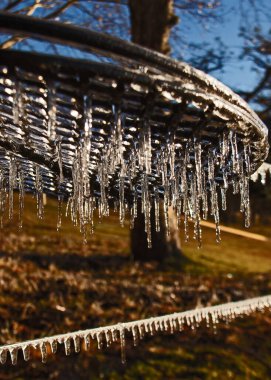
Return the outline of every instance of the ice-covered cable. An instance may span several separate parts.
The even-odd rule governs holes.
[[[125,362],[125,356],[126,336],[131,333],[135,346],[138,340],[142,338],[146,334],[153,334],[161,332],[168,332],[172,333],[181,331],[185,328],[196,329],[203,321],[208,326],[212,326],[222,320],[230,321],[240,316],[248,315],[256,311],[263,311],[267,308],[271,308],[271,295],[265,296],[213,306],[207,307],[145,319],[130,322],[120,323],[114,325],[84,330],[31,340],[19,343],[5,345],[0,347],[0,361],[2,364],[6,363],[9,354],[12,364],[16,364],[19,351],[22,351],[24,360],[29,360],[32,349],[39,349],[43,363],[49,354],[56,353],[58,344],[64,344],[66,355],[69,355],[72,351],[79,352],[83,342],[85,350],[89,348],[92,340],[96,340],[100,349],[104,344],[108,346],[117,341],[121,347],[121,353],[122,362]]]

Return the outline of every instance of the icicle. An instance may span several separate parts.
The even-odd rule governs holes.
[[[183,200],[182,204],[183,208],[184,220],[184,230],[185,242],[189,242],[189,231],[188,220],[189,216],[188,197],[188,191],[187,172],[187,168],[189,164],[189,147],[187,143],[184,150],[184,156],[182,161],[181,162],[181,174],[180,178],[181,180],[180,187],[181,195]]]
[[[224,131],[222,136],[222,140],[220,149],[221,153],[221,157],[220,164],[221,168],[225,167],[226,162],[228,158],[229,152],[229,135],[228,131]]]
[[[76,335],[73,339],[75,352],[77,353],[80,352],[80,348],[81,342],[80,336]]]
[[[135,347],[136,345],[137,347],[139,338],[138,335],[138,329],[136,325],[134,325],[133,324],[132,329],[133,343]]]
[[[126,362],[126,351],[125,334],[125,329],[120,323],[119,328],[120,343],[121,347],[121,358],[122,364],[125,364]]]
[[[221,197],[222,209],[223,211],[227,210],[226,195],[227,189],[226,189],[222,187],[221,188]]]
[[[154,325],[154,321],[152,319],[149,324],[149,328],[151,336],[153,336],[155,331]]]
[[[5,364],[7,359],[7,352],[9,352],[5,349],[1,349],[3,350],[0,350],[0,362],[1,364]]]
[[[56,87],[54,82],[50,81],[48,82],[47,97],[47,129],[48,137],[51,141],[55,141],[56,137],[56,130],[57,110]]]
[[[14,124],[21,125],[21,121],[22,119],[24,106],[23,102],[23,98],[21,86],[20,82],[18,78],[16,78],[15,81],[14,86],[13,105],[13,118]]]
[[[119,180],[119,216],[120,224],[123,228],[124,227],[125,217],[125,200],[124,191],[125,187],[124,183],[124,179],[122,176]]]
[[[169,132],[168,143],[167,141],[168,156],[170,172],[170,180],[174,181],[175,179],[175,134],[174,130],[170,130]]]
[[[250,225],[250,204],[249,187],[250,171],[251,173],[250,156],[251,152],[250,151],[250,146],[245,143],[244,148],[244,158],[241,164],[241,168],[240,172],[241,178],[240,184],[241,190],[241,200],[242,206],[245,216],[245,226],[247,229]]]
[[[57,160],[59,168],[59,186],[61,185],[64,180],[63,170],[62,153],[62,144],[61,139],[58,139],[57,143],[56,144],[56,152]]]
[[[155,213],[155,228],[156,232],[160,232],[160,203],[158,191],[159,190],[155,189],[154,201]]]
[[[168,210],[169,206],[166,200],[164,198],[164,204],[163,202],[164,208],[164,214],[165,224],[166,236],[170,236],[169,221],[169,217]]]
[[[6,191],[4,185],[5,179],[3,171],[2,171],[0,167],[0,227],[3,228],[3,218],[5,210],[6,204]]]
[[[12,365],[16,365],[17,363],[18,352],[18,348],[13,348],[9,350],[10,355],[11,359],[11,361]]]
[[[90,349],[91,341],[90,334],[86,334],[84,337],[85,350],[89,350]]]
[[[54,339],[50,341],[51,352],[54,354],[57,352],[58,344],[57,340],[55,339]]]
[[[185,208],[184,213],[184,228],[185,242],[188,242],[189,240],[189,228],[188,224],[189,210],[187,206],[187,200],[186,198],[184,205]]]
[[[19,191],[19,230],[21,230],[23,225],[23,219],[24,201],[25,192],[24,185],[24,173],[23,168],[20,168],[18,175]]]
[[[244,146],[244,154],[245,170],[245,174],[248,176],[250,176],[251,170],[251,164],[250,160],[251,154],[251,149],[249,144],[247,143],[245,143]]]
[[[181,198],[179,198],[177,204],[177,211],[176,209],[177,217],[177,227],[180,228],[181,222],[182,205],[182,201]]]
[[[68,336],[64,341],[65,352],[66,356],[69,356],[71,353],[71,340]]]
[[[40,219],[42,219],[44,214],[43,195],[43,187],[41,171],[39,166],[37,165],[36,164],[36,168],[35,187],[36,192],[37,208],[37,217]]]
[[[13,192],[16,186],[17,178],[17,174],[16,161],[15,157],[11,156],[10,158],[9,165],[9,218],[10,220],[13,219],[14,205],[14,199]]]
[[[141,324],[138,325],[139,336],[141,340],[143,339],[144,335],[144,326]]]
[[[142,180],[141,188],[142,190],[142,198],[141,203],[142,201],[142,207],[145,219],[145,231],[147,235],[147,238],[148,248],[151,248],[152,244],[151,239],[151,221],[150,210],[151,208],[149,191],[148,176],[144,173]]]
[[[99,351],[101,348],[102,350],[103,344],[103,336],[102,332],[98,332],[96,335],[96,338]]]
[[[202,171],[203,180],[202,183],[203,184],[202,193],[202,203],[203,219],[206,220],[207,220],[208,216],[208,198],[206,184],[206,176],[204,168]]]
[[[112,341],[112,337],[110,331],[111,330],[106,330],[105,333],[106,346],[109,347],[111,345]]]
[[[151,161],[152,157],[151,136],[151,131],[149,122],[147,120],[143,120],[143,126],[140,131],[139,144],[139,161],[140,169],[146,173],[144,174],[151,174]]]
[[[98,176],[100,187],[101,196],[100,197],[100,201],[99,218],[101,218],[104,216],[108,216],[109,214],[109,209],[107,191],[108,182],[108,178],[106,166],[104,162],[102,160],[101,164],[98,169]],[[123,197],[124,199],[124,195],[123,193]]]
[[[31,347],[30,345],[27,345],[22,348],[24,360],[27,361],[31,360],[30,359]]]
[[[213,152],[209,151],[208,154],[208,179],[210,184],[211,200],[211,215],[213,215],[216,226],[216,241],[220,243],[220,237],[219,216],[219,210],[217,192],[217,185],[215,181],[215,177],[214,156]]]
[[[112,338],[113,342],[117,342],[118,340],[118,334],[119,336],[118,331],[118,329],[113,328],[111,331],[112,335]]]
[[[39,345],[42,361],[42,363],[46,363],[47,359],[47,344],[44,342],[43,342]]]
[[[196,176],[197,190],[199,198],[202,198],[202,159],[201,157],[202,153],[201,144],[195,137],[194,142],[194,146],[195,164],[195,172]]]
[[[135,217],[136,219],[134,211],[134,206],[133,206],[131,207],[130,208],[130,229],[131,231],[134,227]],[[133,197],[133,204],[135,201],[135,197]],[[137,203],[136,201],[136,205],[137,207]]]
[[[237,173],[238,174],[240,170],[239,161],[238,147],[237,140],[236,132],[230,131],[230,139],[232,155],[231,154],[232,164],[233,173]]]
[[[62,202],[63,204],[62,196],[60,195],[58,195],[58,208],[57,225],[57,231],[59,231],[61,227],[62,223]]]

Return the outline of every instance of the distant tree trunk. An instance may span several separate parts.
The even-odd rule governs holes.
[[[181,253],[181,247],[179,235],[179,231],[177,225],[177,219],[174,211],[172,207],[169,208],[169,234],[167,234],[164,217],[163,207],[160,204],[160,232],[155,232],[155,217],[154,208],[152,208],[151,215],[151,224],[152,246],[151,250],[147,246],[147,235],[144,228],[145,224],[144,215],[138,211],[138,216],[135,221],[134,228],[131,232],[131,249],[133,257],[137,261],[153,261],[153,260],[161,262],[168,257],[180,257]]]
[[[131,24],[131,29],[132,41],[143,46],[160,52],[166,54],[170,52],[169,38],[171,29],[177,22],[178,20],[174,13],[173,0],[129,0]],[[153,208],[151,213],[152,235],[152,248],[148,250],[147,243],[147,237],[145,231],[144,215],[139,210],[138,216],[135,222],[134,228],[131,232],[131,248],[132,254],[135,260],[144,261],[154,260],[158,261],[162,261],[169,256],[181,255],[181,246],[176,217],[172,208],[169,209],[169,235],[167,236],[165,224],[164,212],[160,206],[160,232],[155,232],[155,216]]]
[[[174,15],[173,0],[129,0],[131,27],[131,31],[132,41],[138,44],[160,52],[167,55],[170,51],[169,39],[171,28],[178,22],[178,18]]]

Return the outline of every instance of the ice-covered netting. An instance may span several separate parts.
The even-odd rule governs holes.
[[[271,176],[271,164],[265,163],[263,163],[251,177],[251,179],[255,182],[260,178],[262,184],[265,184],[266,182],[266,178],[268,174]]]
[[[64,344],[66,355],[70,355],[72,351],[77,353],[82,349],[89,350],[91,346],[96,341],[99,349],[105,346],[108,347],[114,343],[120,344],[121,350],[121,359],[124,364],[126,359],[125,351],[127,338],[132,337],[135,347],[145,335],[153,335],[161,333],[177,333],[189,329],[193,330],[203,325],[214,328],[216,324],[222,321],[229,322],[239,317],[247,316],[258,311],[265,311],[271,307],[271,295],[260,297],[208,307],[161,316],[131,322],[119,323],[115,325],[73,332],[14,344],[10,344],[0,347],[0,363],[5,364],[9,359],[13,365],[17,365],[18,354],[22,356],[26,362],[31,358],[31,352],[39,349],[42,362],[46,362],[48,355],[55,354],[60,344]]]
[[[13,215],[13,190],[19,190],[21,219],[25,191],[33,191],[37,197],[38,217],[43,216],[43,193],[55,195],[59,200],[59,227],[61,223],[61,215],[66,213],[81,230],[85,236],[93,230],[94,212],[101,218],[108,215],[113,207],[118,210],[121,225],[129,218],[132,227],[138,212],[143,212],[145,216],[145,230],[151,247],[151,208],[155,209],[155,227],[159,231],[159,201],[163,202],[166,227],[168,223],[168,209],[171,205],[176,211],[179,223],[184,223],[186,241],[189,237],[188,220],[194,221],[193,237],[201,244],[201,232],[200,221],[211,215],[216,223],[216,237],[220,241],[219,222],[219,209],[227,210],[226,195],[229,190],[240,194],[241,204],[240,209],[245,215],[245,225],[249,226],[249,178],[267,156],[267,129],[259,119],[239,97],[219,82],[186,64],[177,62],[161,55],[117,39],[74,27],[20,16],[4,15],[0,13],[0,30],[46,39],[79,48],[97,54],[87,60],[82,60],[16,51],[0,51],[0,176],[0,218],[7,214],[10,219]],[[66,210],[60,210],[65,199],[67,205]],[[109,63],[103,63],[99,56],[106,57]]]

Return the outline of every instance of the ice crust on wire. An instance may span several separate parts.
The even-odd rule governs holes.
[[[82,345],[85,350],[89,350],[93,341],[96,341],[99,349],[105,346],[107,347],[117,342],[121,348],[121,359],[124,364],[126,359],[125,351],[127,336],[132,337],[135,347],[145,335],[155,335],[163,332],[170,333],[177,333],[187,329],[195,329],[204,323],[207,327],[211,327],[222,321],[229,322],[239,317],[247,316],[257,311],[262,312],[271,307],[271,295],[255,298],[249,299],[242,301],[234,302],[177,313],[130,322],[121,323],[114,325],[69,333],[2,346],[0,348],[0,363],[5,364],[9,359],[13,365],[17,365],[18,354],[22,350],[24,360],[27,361],[31,358],[31,351],[34,349],[40,351],[42,362],[46,362],[48,355],[57,353],[58,344],[63,344],[65,348],[65,354],[69,355],[73,352],[80,352]]]
[[[61,216],[67,214],[80,229],[85,237],[93,232],[95,215],[101,219],[109,214],[113,208],[118,211],[121,225],[128,219],[132,227],[139,211],[144,214],[148,245],[151,246],[151,213],[155,209],[155,230],[160,230],[160,205],[162,201],[166,228],[168,224],[168,210],[171,205],[175,209],[179,223],[184,228],[186,241],[192,236],[201,246],[201,232],[200,221],[211,216],[216,224],[216,240],[220,241],[219,218],[220,210],[227,210],[227,191],[240,194],[240,210],[244,213],[246,226],[249,225],[250,210],[249,199],[249,177],[266,155],[265,128],[253,113],[235,99],[232,104],[219,94],[224,91],[224,87],[215,94],[216,85],[210,94],[195,84],[187,83],[167,73],[164,77],[150,70],[143,74],[141,69],[122,72],[126,82],[87,72],[82,72],[67,73],[65,66],[57,66],[54,74],[43,64],[35,68],[15,66],[10,68],[10,63],[0,69],[0,114],[2,123],[0,127],[0,218],[1,224],[5,215],[12,220],[13,214],[13,190],[19,190],[19,226],[22,227],[24,195],[29,190],[36,194],[38,219],[43,217],[43,193],[55,195],[59,200],[57,229],[61,228]],[[188,228],[191,220],[194,226],[191,234]]]

